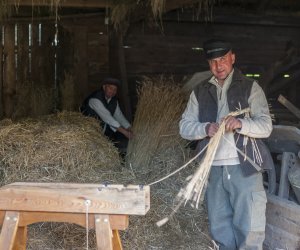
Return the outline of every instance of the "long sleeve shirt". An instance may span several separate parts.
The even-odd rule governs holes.
[[[118,103],[115,111],[113,115],[107,110],[101,101],[95,98],[91,98],[88,103],[91,108],[99,115],[102,121],[106,124],[110,126],[110,127],[114,132],[121,126],[127,129],[132,125],[127,121],[120,108]],[[108,102],[111,100],[107,100]]]
[[[272,130],[272,123],[266,98],[263,91],[259,85],[254,81],[248,101],[250,109],[250,118],[246,118],[240,119],[243,128],[235,130],[236,132],[254,138],[264,138],[269,136]],[[204,138],[207,136],[205,128],[208,123],[203,123],[199,122],[199,105],[194,92],[192,92],[186,108],[183,114],[179,125],[180,127],[180,133],[183,138],[190,140],[199,140]],[[226,132],[224,136],[227,138],[221,140],[214,160],[213,165],[232,165],[239,164],[238,154],[235,148],[231,144],[235,144],[233,134],[232,132]],[[208,81],[212,84],[216,86],[218,101],[218,109],[216,122],[220,123],[221,119],[230,113],[227,100],[227,92],[232,80],[233,70],[225,81],[222,87],[221,87],[214,76]],[[227,142],[228,139],[231,143]]]

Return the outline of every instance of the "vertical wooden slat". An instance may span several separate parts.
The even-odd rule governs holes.
[[[15,67],[15,57],[14,28],[14,24],[7,24],[5,26],[4,53],[5,57],[4,66],[3,89],[3,100],[4,112],[4,116],[8,118],[11,118],[14,110],[14,106],[15,84],[15,74],[16,76]]]
[[[23,226],[25,227],[18,227],[18,229],[17,231],[15,243],[13,247],[13,250],[26,250],[27,234],[27,226]]]
[[[18,212],[8,211],[5,215],[3,224],[0,237],[0,244],[1,250],[11,250],[13,247],[17,232],[19,219],[19,214]]]
[[[29,79],[29,40],[28,23],[18,23],[18,34],[17,32],[18,37],[17,42],[18,40],[17,49],[17,60],[18,58],[17,69],[16,94],[16,98],[14,116],[15,118],[24,117],[30,115],[31,107],[31,85]]]
[[[3,53],[2,36],[2,27],[4,26],[0,25],[0,119],[4,118],[3,117],[3,105],[4,107],[3,102],[3,60],[2,62],[3,58]]]
[[[118,230],[114,230],[112,231],[113,235],[112,243],[113,245],[113,250],[123,250],[122,244],[121,243],[121,239],[119,233],[119,231]]]
[[[109,215],[105,215],[97,214],[95,216],[95,227],[97,246],[97,250],[112,250],[112,231],[110,225],[109,219]]]

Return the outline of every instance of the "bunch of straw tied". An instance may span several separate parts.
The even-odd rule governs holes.
[[[193,163],[165,179],[157,182],[164,177],[169,175],[190,160],[191,152],[187,146],[187,142],[180,138],[178,130],[178,123],[186,105],[189,93],[171,79],[162,78],[145,78],[138,89],[138,102],[133,124],[134,138],[130,141],[126,157],[121,159],[117,150],[113,145],[101,132],[99,122],[92,118],[85,117],[77,112],[66,112],[35,118],[29,118],[13,122],[9,120],[0,120],[0,178],[1,186],[17,181],[28,182],[50,182],[99,183],[146,185],[154,183],[151,187],[151,210],[144,216],[130,216],[128,229],[120,232],[124,250],[161,249],[165,250],[172,249],[210,249],[214,247],[208,233],[207,215],[202,201],[196,209],[188,205],[176,206],[176,196],[187,182],[187,177],[192,176],[199,167],[199,163]],[[87,237],[86,229],[73,224],[48,222],[30,225],[28,229],[27,249],[37,250],[42,249],[86,249],[87,241],[90,249],[96,249],[95,231],[90,230]],[[167,216],[169,221],[159,228],[156,223]]]

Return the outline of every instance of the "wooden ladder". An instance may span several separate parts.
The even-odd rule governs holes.
[[[0,236],[0,250],[25,250],[27,238],[27,226],[34,223],[41,222],[64,222],[73,223],[86,228],[86,221],[88,218],[88,229],[95,228],[97,247],[98,250],[122,250],[122,245],[118,230],[125,230],[128,226],[128,215],[145,215],[150,207],[150,189],[148,185],[143,187],[134,185],[126,186],[120,185],[77,184],[59,183],[13,183],[0,188],[0,223],[2,223],[2,228]]]

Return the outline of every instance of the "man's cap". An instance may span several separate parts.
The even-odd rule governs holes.
[[[232,48],[232,46],[230,42],[223,40],[215,39],[211,39],[204,42],[203,45],[204,54],[207,60],[213,59],[219,57],[226,55]]]
[[[106,78],[102,81],[102,85],[108,84],[109,85],[113,85],[119,87],[121,86],[121,82],[117,79],[113,78]]]

